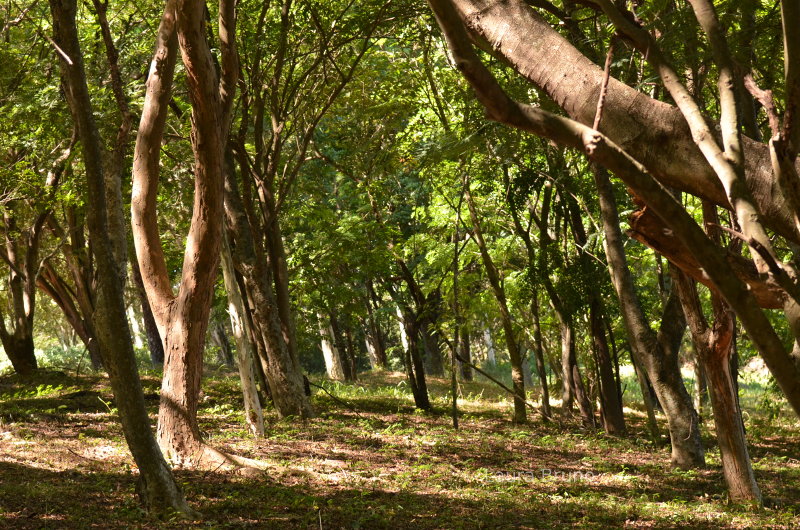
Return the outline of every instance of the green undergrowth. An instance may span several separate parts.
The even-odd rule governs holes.
[[[785,414],[774,416],[757,409],[747,409],[746,420],[756,475],[765,497],[765,508],[755,513],[728,503],[710,418],[704,420],[704,441],[708,448],[707,469],[682,471],[670,469],[668,444],[649,440],[640,411],[627,409],[628,435],[618,438],[583,430],[575,418],[543,423],[534,410],[529,425],[514,425],[510,421],[511,403],[503,391],[484,381],[460,386],[460,430],[453,430],[449,413],[448,380],[431,380],[434,410],[428,414],[415,411],[409,389],[400,373],[362,374],[358,383],[338,383],[312,378],[332,395],[314,386],[313,402],[319,416],[310,421],[279,417],[268,409],[265,438],[252,439],[244,426],[237,377],[223,370],[211,372],[204,381],[198,420],[205,437],[215,448],[266,462],[268,471],[257,474],[175,471],[191,504],[205,515],[201,521],[185,522],[153,519],[141,511],[135,494],[136,468],[125,447],[108,383],[102,376],[47,372],[28,380],[11,375],[0,377],[0,526],[22,528],[151,527],[191,526],[217,528],[563,528],[675,528],[794,528],[799,526],[800,474],[798,422]],[[159,376],[150,372],[142,382],[154,421],[158,403]]]

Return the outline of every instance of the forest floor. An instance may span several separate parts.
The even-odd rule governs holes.
[[[640,412],[626,410],[630,433],[621,439],[583,430],[574,419],[546,424],[537,417],[526,427],[510,423],[510,401],[488,382],[462,385],[460,429],[454,432],[448,415],[447,380],[432,380],[435,413],[416,413],[401,373],[363,374],[358,384],[323,383],[341,402],[314,387],[314,403],[320,417],[306,423],[267,412],[267,437],[253,440],[244,427],[236,376],[222,372],[206,377],[199,420],[208,442],[218,449],[267,462],[269,470],[258,474],[176,471],[190,504],[204,514],[203,521],[158,521],[141,512],[135,492],[136,469],[123,441],[107,380],[97,375],[74,376],[52,371],[26,381],[14,376],[0,377],[0,527],[29,528],[145,527],[362,528],[546,528],[551,527],[640,528],[688,526],[694,528],[800,528],[800,433],[797,420],[785,413],[772,418],[751,410],[745,416],[757,479],[764,494],[766,507],[757,513],[728,504],[710,418],[703,422],[708,468],[685,471],[670,469],[668,444],[649,441]],[[157,408],[159,381],[153,373],[144,377],[145,393],[154,416]]]

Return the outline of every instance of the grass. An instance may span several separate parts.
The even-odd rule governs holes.
[[[124,444],[107,381],[99,376],[46,372],[29,381],[12,375],[0,377],[0,526],[20,528],[150,527],[273,528],[533,528],[590,527],[795,528],[799,526],[800,476],[798,421],[788,414],[766,415],[752,408],[746,416],[755,471],[766,500],[764,509],[756,513],[728,504],[710,419],[703,426],[709,466],[703,470],[678,471],[668,467],[669,446],[649,442],[641,412],[628,408],[629,435],[620,439],[582,430],[574,420],[517,426],[510,423],[511,401],[491,384],[477,382],[462,385],[461,430],[453,431],[447,414],[447,381],[435,379],[430,382],[435,411],[427,415],[415,412],[410,392],[399,373],[363,374],[356,385],[316,380],[350,407],[316,389],[313,401],[320,417],[308,422],[278,418],[274,411],[267,411],[267,434],[262,440],[249,437],[244,426],[236,377],[221,371],[205,379],[199,421],[209,443],[219,449],[267,462],[269,470],[256,476],[178,470],[176,474],[191,504],[205,515],[201,522],[156,521],[142,512],[135,494],[136,468]],[[143,380],[151,414],[156,414],[159,379],[152,373]]]

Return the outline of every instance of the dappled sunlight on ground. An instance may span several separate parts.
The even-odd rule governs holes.
[[[800,522],[793,509],[800,500],[797,421],[784,418],[769,422],[753,411],[747,428],[753,442],[754,464],[768,507],[756,515],[727,505],[717,452],[710,448],[708,470],[672,471],[667,444],[653,445],[644,429],[644,415],[637,409],[628,410],[629,435],[620,439],[582,430],[577,419],[568,417],[546,424],[531,410],[529,426],[511,424],[511,403],[503,391],[486,382],[461,385],[461,430],[451,429],[447,379],[432,379],[430,385],[435,411],[427,414],[416,412],[402,373],[362,374],[358,384],[344,384],[315,380],[339,398],[337,402],[320,390],[313,397],[320,417],[306,422],[278,418],[272,410],[267,413],[266,437],[257,441],[248,436],[241,412],[236,377],[219,375],[205,380],[199,422],[211,447],[265,462],[265,470],[252,474],[177,471],[191,504],[205,514],[204,522],[172,523],[149,520],[140,510],[134,492],[136,470],[124,444],[109,389],[102,377],[49,374],[41,381],[25,384],[11,376],[0,380],[0,518],[15,527],[158,526],[165,524],[229,527],[403,528],[542,527],[654,527],[745,528],[754,526],[797,527]],[[156,413],[159,380],[149,376],[144,382],[152,414]],[[704,443],[713,446],[710,420],[705,420]]]

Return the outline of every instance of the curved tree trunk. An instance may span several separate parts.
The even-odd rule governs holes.
[[[233,29],[235,22],[233,2],[220,2],[220,35],[223,60],[220,84],[206,38],[205,3],[198,0],[179,0],[175,6],[176,23],[159,36],[154,65],[148,80],[145,102],[135,148],[132,211],[135,247],[144,285],[164,344],[165,360],[159,414],[158,439],[161,446],[175,461],[196,466],[207,456],[220,457],[202,443],[196,417],[202,371],[202,358],[221,246],[221,226],[218,220],[223,216],[224,148],[236,75]],[[177,28],[177,38],[186,72],[192,108],[192,147],[195,159],[195,182],[193,210],[178,293],[173,293],[160,240],[156,216],[160,149],[166,117],[175,62],[175,42],[172,27]],[[215,465],[206,460],[203,465]]]

